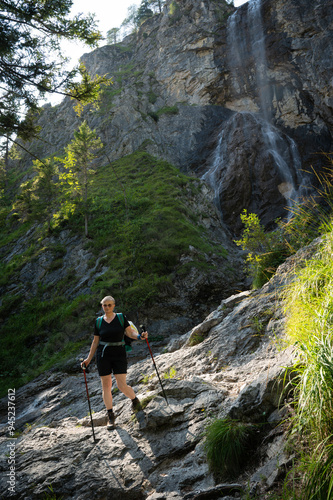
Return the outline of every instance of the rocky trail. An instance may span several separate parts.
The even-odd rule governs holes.
[[[282,342],[284,319],[280,293],[282,285],[291,279],[295,262],[310,252],[303,250],[280,267],[275,277],[260,290],[237,294],[227,299],[200,324],[184,335],[173,337],[162,353],[152,345],[156,362],[169,404],[165,400],[148,351],[145,359],[133,363],[129,368],[128,380],[145,408],[135,416],[132,412],[130,401],[114,389],[114,405],[117,427],[109,432],[106,428],[106,416],[102,401],[100,382],[94,367],[87,375],[87,379],[93,416],[96,444],[93,439],[83,373],[79,368],[76,373],[48,373],[16,391],[16,415],[15,428],[21,431],[16,438],[8,436],[7,411],[7,398],[1,399],[1,498],[8,498],[8,446],[15,441],[15,493],[10,497],[20,499],[44,498],[50,487],[58,499],[137,499],[238,498],[242,491],[262,492],[261,498],[283,472],[290,459],[285,455],[283,427],[278,425],[283,417],[283,409],[279,408],[282,386],[280,382],[286,368],[292,364],[292,350],[283,348]],[[258,425],[258,438],[253,449],[249,450],[252,457],[239,477],[218,485],[209,469],[203,447],[203,433],[206,424],[216,417],[223,418],[227,416]],[[201,343],[191,346],[192,340],[200,336]],[[143,343],[133,349],[144,349]],[[79,356],[73,363],[79,365]]]

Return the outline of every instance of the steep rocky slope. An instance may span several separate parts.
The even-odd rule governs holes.
[[[267,491],[276,486],[278,479],[284,476],[290,460],[283,447],[285,442],[284,427],[278,425],[285,416],[279,408],[282,387],[281,378],[293,359],[293,351],[281,349],[284,330],[281,289],[292,278],[295,267],[306,260],[317,247],[313,244],[290,259],[280,267],[275,277],[260,290],[238,294],[227,299],[200,324],[183,336],[171,338],[166,352],[161,353],[152,345],[168,402],[164,398],[151,361],[144,344],[134,346],[142,360],[135,362],[133,357],[128,379],[143,402],[146,398],[146,408],[135,417],[131,417],[130,402],[121,394],[114,392],[114,403],[118,426],[115,431],[107,431],[99,381],[95,368],[87,375],[97,444],[93,441],[83,376],[78,367],[80,359],[76,357],[66,373],[49,372],[15,392],[16,413],[15,428],[22,432],[14,438],[8,435],[7,412],[7,398],[1,399],[1,498],[7,498],[8,446],[14,446],[16,481],[14,499],[39,498],[52,487],[54,494],[64,499],[161,499],[218,498],[231,499],[246,491],[257,492],[263,500]],[[256,439],[252,442],[248,461],[238,478],[227,478],[223,486],[216,484],[216,479],[209,470],[203,449],[203,429],[212,418],[229,416],[258,426]],[[190,339],[202,335],[201,343],[191,346]]]

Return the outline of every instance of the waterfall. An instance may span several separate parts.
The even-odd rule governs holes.
[[[224,131],[223,128],[219,135],[218,141],[213,156],[210,168],[205,172],[201,178],[203,180],[214,190],[214,202],[220,213],[222,212],[219,196],[219,188],[217,179],[221,164],[223,164],[223,147]]]
[[[296,143],[289,137],[281,133],[272,123],[272,88],[269,77],[269,66],[267,60],[265,44],[265,36],[261,11],[261,0],[250,0],[243,9],[238,9],[228,18],[227,33],[228,63],[230,74],[233,106],[234,110],[243,113],[250,113],[257,123],[261,131],[263,146],[270,157],[282,181],[278,187],[289,207],[304,193],[298,186],[305,182],[301,174],[301,162]],[[222,154],[222,144],[226,140],[223,127],[209,171],[203,177],[213,188],[217,197],[221,175],[222,163],[226,153]]]

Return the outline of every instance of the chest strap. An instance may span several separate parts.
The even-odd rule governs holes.
[[[123,340],[120,342],[111,342],[99,341],[99,345],[105,346],[104,347],[102,351],[102,356],[100,357],[103,357],[105,349],[108,346],[123,346],[125,345],[125,341]]]

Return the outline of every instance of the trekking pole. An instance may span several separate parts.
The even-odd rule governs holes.
[[[165,393],[160,377],[155,361],[153,355],[147,338],[145,338],[150,354],[156,371],[158,377],[162,390],[164,397],[166,401],[167,405],[169,405],[166,394]],[[141,333],[145,331],[146,331],[146,329],[144,325],[140,325]]]
[[[91,408],[89,395],[87,381],[86,376],[86,372],[87,368],[85,364],[83,364],[83,367],[82,367],[84,375],[86,390],[88,402],[89,410],[91,421],[92,430],[94,442],[97,443],[97,441],[95,437],[94,428],[93,424],[92,413]]]

